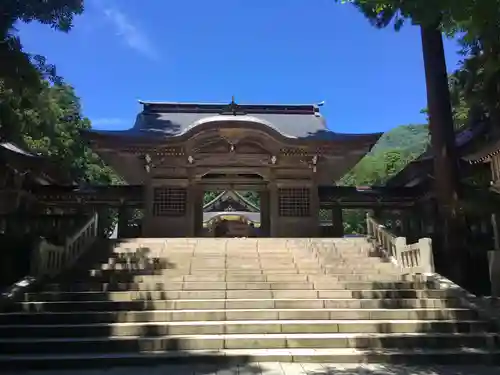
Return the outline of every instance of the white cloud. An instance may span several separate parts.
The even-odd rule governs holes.
[[[94,4],[99,8],[113,27],[116,34],[118,36],[125,42],[127,46],[141,54],[153,60],[157,60],[159,56],[155,47],[147,35],[138,25],[131,21],[129,17],[125,13],[117,7],[113,5],[108,1],[102,1],[94,0]]]
[[[127,121],[123,119],[117,118],[98,118],[94,119],[91,119],[91,123],[93,127],[98,126],[96,127],[101,127],[118,126],[126,124]]]

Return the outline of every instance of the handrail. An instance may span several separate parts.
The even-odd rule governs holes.
[[[96,212],[78,231],[66,239],[63,246],[59,246],[51,244],[44,239],[40,245],[33,253],[31,261],[31,274],[36,277],[45,276],[54,277],[62,271],[72,266],[89,246],[94,242],[98,234],[98,216]]]
[[[368,213],[366,219],[367,229],[367,234],[385,254],[388,257],[405,271],[412,273],[434,273],[434,263],[432,251],[432,240],[429,238],[421,238],[418,242],[408,245],[405,237],[398,237],[393,234],[383,225],[377,222],[376,219]]]
[[[0,296],[0,310],[24,293],[32,289],[47,277],[54,277],[75,264],[81,256],[98,237],[98,214],[96,213],[85,222],[75,233],[65,240],[64,245],[58,246],[50,243],[45,239],[41,238],[32,251],[30,261],[30,270],[29,274],[3,291]]]

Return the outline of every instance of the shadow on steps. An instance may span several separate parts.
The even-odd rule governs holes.
[[[481,320],[478,313],[472,310],[464,311],[465,307],[461,304],[460,300],[445,290],[435,289],[425,281],[423,275],[413,275],[412,290],[400,290],[394,288],[394,284],[390,282],[372,282],[370,297],[365,296],[361,291],[353,291],[352,297],[357,299],[378,298],[378,309],[411,309],[408,321],[415,320],[405,329],[405,323],[401,321],[401,329],[394,331],[396,321],[379,322],[375,327],[374,336],[356,338],[353,347],[365,351],[364,359],[366,363],[380,363],[383,354],[383,363],[393,365],[415,366],[430,363],[438,365],[468,365],[478,363],[486,365],[500,365],[499,351],[500,347],[496,327],[490,322]],[[420,353],[431,356],[421,363],[419,357],[413,354]],[[394,372],[388,371],[387,374],[406,374],[406,372]],[[407,355],[396,355],[397,351],[407,352]],[[331,374],[344,374],[344,372],[336,370]],[[345,374],[354,374],[354,370],[348,370]],[[439,354],[437,350],[448,352]],[[470,356],[474,352],[480,356]],[[362,373],[371,374],[366,369]],[[376,373],[385,374],[381,371]],[[432,350],[436,351],[433,355]]]
[[[120,242],[99,241],[90,252],[80,259],[78,266],[47,282],[29,295],[25,301],[36,302],[19,308],[11,305],[12,312],[27,312],[1,321],[2,325],[18,325],[3,328],[4,336],[20,338],[40,337],[49,338],[52,342],[32,340],[21,342],[0,343],[0,351],[3,355],[39,357],[35,360],[24,361],[20,358],[11,362],[2,362],[2,369],[52,370],[75,368],[104,368],[122,366],[155,366],[176,363],[203,363],[200,374],[239,368],[244,368],[249,373],[259,373],[251,363],[251,358],[245,355],[226,357],[214,350],[197,351],[195,340],[178,340],[169,330],[169,326],[160,323],[171,320],[167,312],[158,309],[154,302],[159,299],[165,301],[167,311],[169,302],[167,294],[161,289],[164,284],[157,284],[157,292],[138,291],[137,277],[161,274],[163,270],[176,269],[176,264],[164,259],[151,256],[151,249],[146,247],[138,248],[130,252],[118,253],[113,250]],[[76,292],[84,291],[88,285],[101,286],[87,301],[81,299]],[[111,294],[116,291],[133,292],[137,298],[119,301]],[[107,270],[96,277],[90,274],[90,270],[98,268],[104,264],[112,264]],[[117,332],[115,323],[131,323],[131,328]],[[152,324],[133,324],[133,323],[157,322]],[[91,328],[77,326],[92,324]]]

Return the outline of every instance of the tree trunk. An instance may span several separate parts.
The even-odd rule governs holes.
[[[440,229],[440,234],[442,238],[442,256],[446,263],[448,277],[462,286],[466,281],[464,278],[467,265],[467,252],[465,242],[466,228],[460,208],[459,201],[461,195],[460,186],[459,160],[455,142],[454,126],[442,35],[437,27],[421,27],[421,34],[427,91],[427,95],[431,144],[434,154],[434,185],[438,206],[438,217],[436,217],[436,227]]]

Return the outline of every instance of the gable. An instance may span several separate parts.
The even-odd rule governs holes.
[[[254,205],[236,192],[232,191],[224,191],[211,201],[204,205],[203,210],[205,212],[231,212],[235,211],[246,212],[259,212],[259,208]]]

